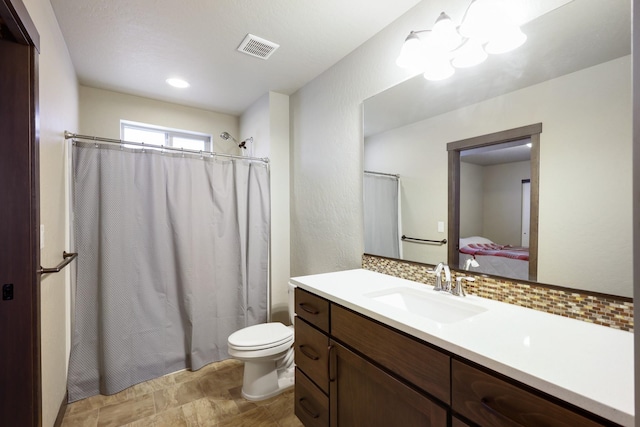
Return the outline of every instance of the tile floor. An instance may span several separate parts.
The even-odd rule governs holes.
[[[243,364],[236,360],[230,359],[209,365],[195,372],[183,371],[139,384],[111,396],[94,396],[68,405],[63,421],[62,427],[212,427],[298,427],[303,426],[294,414],[294,404],[293,389],[273,398],[259,402],[248,402],[240,396],[241,391]]]

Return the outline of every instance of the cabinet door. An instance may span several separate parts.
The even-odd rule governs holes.
[[[447,410],[431,400],[347,349],[332,341],[330,353],[330,414],[332,427],[348,427],[357,426],[378,427],[401,426],[447,427]]]

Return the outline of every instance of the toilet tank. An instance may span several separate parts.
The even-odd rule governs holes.
[[[293,325],[294,324],[295,312],[295,288],[297,287],[290,282],[288,284],[288,307],[290,318],[291,324]]]

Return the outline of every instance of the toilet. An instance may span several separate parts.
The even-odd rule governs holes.
[[[289,283],[288,296],[288,307],[292,326],[286,326],[279,322],[272,322],[247,327],[235,332],[228,337],[228,352],[230,356],[244,362],[242,396],[246,399],[252,401],[264,400],[277,395],[290,388],[294,385],[294,332],[293,328],[294,316],[294,292],[295,286]]]

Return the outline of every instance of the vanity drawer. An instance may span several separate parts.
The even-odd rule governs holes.
[[[331,335],[385,368],[417,386],[443,402],[450,404],[450,357],[443,353],[427,345],[362,316],[336,305],[332,305]]]
[[[320,391],[300,370],[296,368],[295,375],[295,414],[306,427],[329,427],[329,398]]]
[[[480,426],[510,427],[514,426],[535,427],[543,426],[554,427],[580,426],[585,427],[609,425],[597,422],[529,391],[454,359],[452,363],[452,409]]]
[[[304,319],[318,328],[327,333],[329,333],[329,302],[322,298],[312,294],[299,288],[295,288],[295,312],[297,316]]]
[[[304,372],[325,393],[329,392],[328,366],[329,338],[321,332],[308,324],[304,320],[296,319],[295,326],[295,362],[298,368]]]

